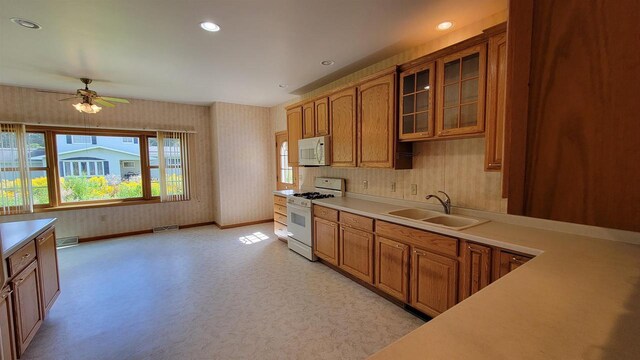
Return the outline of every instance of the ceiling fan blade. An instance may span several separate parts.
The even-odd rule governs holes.
[[[65,101],[78,99],[78,97],[77,96],[73,96],[73,97],[66,98],[58,100],[59,101]]]
[[[107,107],[111,107],[111,108],[115,107],[115,105],[110,103],[106,101],[102,98],[94,98],[93,101],[94,102],[100,105]]]
[[[109,97],[100,96],[99,98],[103,100],[105,100],[118,103],[124,103],[128,104],[130,103],[129,100],[121,98]]]
[[[43,93],[50,93],[62,95],[75,95],[74,93],[62,92],[56,91],[40,90],[36,90],[36,92]]]

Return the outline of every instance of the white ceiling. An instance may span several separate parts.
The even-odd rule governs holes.
[[[77,78],[88,77],[96,79],[91,88],[104,95],[203,104],[219,101],[266,106],[282,103],[294,97],[291,92],[375,53],[400,43],[409,46],[430,40],[443,34],[435,30],[436,23],[451,19],[458,28],[506,9],[506,0],[167,0],[54,0],[0,0],[0,83],[4,84],[72,92],[81,85]],[[16,25],[10,21],[10,17],[19,17],[38,22],[44,29],[30,30]],[[206,20],[213,21],[223,28],[219,33],[209,33],[199,29],[199,23]],[[327,67],[320,64],[323,59],[335,60],[335,65]],[[278,88],[281,83],[290,84],[286,89]]]

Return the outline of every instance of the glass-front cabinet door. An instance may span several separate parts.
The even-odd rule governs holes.
[[[437,86],[436,135],[439,137],[456,136],[481,133],[484,131],[484,117],[486,70],[486,44],[482,44],[444,57],[437,61]]]
[[[399,139],[403,141],[412,141],[426,139],[434,136],[434,121],[433,116],[435,69],[435,64],[432,62],[420,65],[405,71],[400,74],[400,99],[399,110],[400,114]]]

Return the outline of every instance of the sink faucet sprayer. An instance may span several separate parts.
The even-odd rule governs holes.
[[[425,197],[427,200],[432,198],[432,197],[437,199],[442,205],[446,214],[451,214],[451,200],[449,196],[443,191],[438,191],[438,192],[443,194],[446,198],[445,200],[442,200],[442,198],[434,194],[430,194]]]

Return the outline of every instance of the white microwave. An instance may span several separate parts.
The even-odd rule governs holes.
[[[299,166],[325,166],[330,165],[331,160],[330,155],[330,136],[320,136],[322,137],[317,137],[298,140],[299,162]]]

